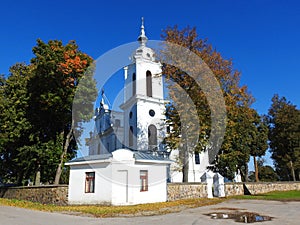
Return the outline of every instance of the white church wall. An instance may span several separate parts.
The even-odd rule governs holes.
[[[134,170],[135,172],[134,162],[135,160],[131,151],[122,149],[123,150],[118,150],[114,152],[113,153],[114,160],[112,166],[112,204],[115,205],[129,205],[134,203],[134,197],[132,194],[132,189],[134,185],[136,185],[134,177]]]
[[[167,200],[166,182],[167,176],[166,164],[159,164],[143,162],[136,162],[134,158],[133,152],[124,149],[113,152],[112,173],[112,205],[129,205],[145,203],[154,202],[162,202]],[[140,175],[141,171],[147,171],[148,177],[148,191],[141,191],[141,184]]]
[[[166,165],[155,165],[157,166],[150,165],[133,165],[129,166],[125,164],[122,165],[118,164],[114,164],[113,167],[113,179],[114,181],[112,185],[112,205],[130,205],[146,203],[157,202],[164,202],[167,200],[166,179]],[[141,191],[140,171],[148,171],[148,191]]]
[[[165,165],[152,165],[148,166],[141,166],[137,169],[142,170],[148,169],[148,180],[149,184],[148,191],[141,192],[139,187],[134,189],[137,202],[136,203],[136,204],[149,203],[159,202],[163,202],[167,201],[167,179],[166,181],[167,175],[167,166]]]
[[[158,145],[162,142],[164,137],[165,137],[166,128],[164,124],[165,115],[161,112],[164,112],[164,106],[163,101],[153,101],[149,100],[145,101],[141,100],[137,102],[137,111],[139,112],[137,118],[138,129],[137,136],[138,150],[148,150],[148,128],[150,125],[154,125],[157,129],[157,141]],[[154,110],[155,114],[154,116],[151,116],[149,112],[150,110]]]
[[[137,85],[136,84],[137,89],[136,91],[137,95],[140,95],[147,96],[147,94],[146,89],[147,91],[146,82],[146,75],[147,71],[150,71],[152,75],[152,97],[156,98],[163,99],[163,84],[161,74],[161,64],[156,62],[153,62],[148,60],[138,59],[136,65]]]
[[[107,163],[102,163],[100,164],[93,164],[92,168],[89,164],[79,165],[75,165],[71,166],[69,184],[69,189],[68,198],[69,204],[96,204],[111,203],[111,180],[108,178],[111,177],[111,165]],[[94,188],[95,188],[93,193],[85,193],[86,175],[89,172],[95,172],[95,183]]]
[[[133,82],[132,84],[133,73],[136,73],[136,68],[134,64],[127,65],[129,66],[124,67],[124,77],[125,81],[124,94],[124,102],[128,101],[133,95]]]
[[[195,158],[195,154],[190,154],[189,161],[189,163],[188,182],[201,182],[201,176],[206,172],[208,164],[208,152],[206,151],[207,152],[202,152],[199,154],[200,164],[196,164]],[[182,182],[183,178],[182,168],[180,164],[179,162],[178,164],[179,156],[179,150],[171,150],[170,159],[176,162],[171,165],[171,175],[170,173],[171,178],[171,182]]]

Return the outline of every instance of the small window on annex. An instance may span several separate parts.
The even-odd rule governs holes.
[[[140,190],[141,192],[146,191],[148,191],[148,171],[146,170],[140,170]]]
[[[95,191],[95,172],[86,172],[85,188],[85,193],[94,193]]]

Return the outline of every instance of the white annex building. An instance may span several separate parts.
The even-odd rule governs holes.
[[[167,128],[165,122],[165,107],[163,79],[161,75],[162,71],[160,62],[156,61],[154,51],[146,45],[147,39],[142,22],[141,30],[138,40],[140,45],[131,55],[132,63],[124,68],[125,85],[124,90],[124,102],[120,107],[124,112],[112,111],[107,104],[103,92],[100,107],[95,110],[95,130],[91,132],[89,148],[89,156],[75,159],[66,164],[70,165],[69,204],[94,204],[105,203],[117,205],[124,205],[155,202],[162,202],[167,200],[167,182],[182,182],[182,173],[178,169],[176,162],[178,151],[168,152],[163,143],[164,138],[167,134]],[[200,182],[209,160],[208,152],[191,155],[189,162],[189,182]]]

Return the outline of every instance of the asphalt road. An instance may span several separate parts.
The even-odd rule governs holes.
[[[245,212],[245,211],[258,213],[262,215],[274,217],[271,221],[265,221],[258,224],[265,224],[280,225],[285,224],[292,225],[296,225],[300,224],[300,202],[259,201],[257,200],[229,200],[227,201],[216,205],[185,210],[181,212],[168,214],[167,215],[123,218],[97,218],[62,214],[58,213],[51,213],[35,211],[12,207],[0,206],[0,225],[120,225],[157,225],[197,225],[228,224],[240,224],[231,219],[214,219],[204,214],[216,212],[221,212],[223,213],[236,211]]]

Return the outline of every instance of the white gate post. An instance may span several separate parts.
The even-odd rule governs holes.
[[[207,197],[209,198],[213,198],[212,188],[213,186],[213,172],[211,171],[206,171],[201,177],[201,182],[203,182],[207,184]]]
[[[224,178],[221,174],[217,173],[216,172],[214,176],[213,176],[214,192],[214,196],[219,197],[225,197],[224,184]]]

